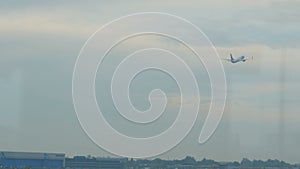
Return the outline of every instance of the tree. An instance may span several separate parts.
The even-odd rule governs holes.
[[[196,164],[196,159],[195,161],[194,157],[188,156],[186,156],[186,158],[182,160],[183,164],[192,165]]]
[[[242,162],[241,160],[241,165],[243,166],[247,166],[248,167],[252,166],[252,162],[248,159],[247,158],[243,158]]]

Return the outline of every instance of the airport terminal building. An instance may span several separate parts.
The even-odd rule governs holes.
[[[33,169],[64,169],[62,168],[69,169],[122,169],[128,158],[100,158],[80,156],[76,156],[72,158],[66,158],[65,154],[61,153],[44,153],[22,152],[0,152],[0,168],[4,168],[11,169],[15,168],[20,169],[28,168]]]
[[[65,154],[61,153],[42,153],[22,152],[0,152],[0,167],[3,168],[23,168],[27,167],[32,168],[48,168],[59,169],[64,167],[65,163]]]

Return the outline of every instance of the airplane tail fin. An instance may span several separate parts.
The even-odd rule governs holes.
[[[232,53],[230,53],[231,60],[234,60]]]

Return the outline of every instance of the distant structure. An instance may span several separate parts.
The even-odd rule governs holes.
[[[100,158],[90,157],[90,158],[83,156],[76,156],[72,158],[66,158],[65,163],[65,167],[68,169],[121,169],[125,168],[125,163],[129,160],[126,158]]]
[[[300,169],[300,164],[290,164],[283,161],[269,159],[265,161],[259,160],[250,160],[245,158],[240,162],[235,161],[233,162],[217,162],[213,160],[207,159],[204,158],[202,161],[197,161],[194,157],[188,156],[181,160],[165,160],[157,158],[152,160],[148,159],[137,159],[137,160],[125,158],[103,158],[93,157],[89,155],[87,156],[75,156],[71,158],[66,157],[64,153],[43,153],[21,152],[0,152],[0,169],[135,169],[139,168],[144,169],[153,169],[151,168],[160,169],[220,169]]]
[[[23,152],[0,152],[0,167],[3,168],[27,168],[25,167],[34,168],[46,168],[59,169],[64,167],[65,159],[65,154],[61,153],[43,153]]]
[[[11,169],[15,168],[20,169],[28,168],[33,169],[64,169],[62,168],[69,169],[121,169],[125,168],[125,165],[128,160],[127,158],[99,158],[88,156],[90,157],[80,156],[76,156],[72,158],[66,158],[65,154],[61,153],[45,153],[23,152],[0,152],[0,168],[4,168]]]

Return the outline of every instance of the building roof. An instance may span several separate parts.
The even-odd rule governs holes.
[[[18,159],[43,159],[60,160],[64,160],[65,158],[65,154],[63,153],[49,153],[31,152],[15,152],[3,151],[1,152],[0,153],[0,158]]]

